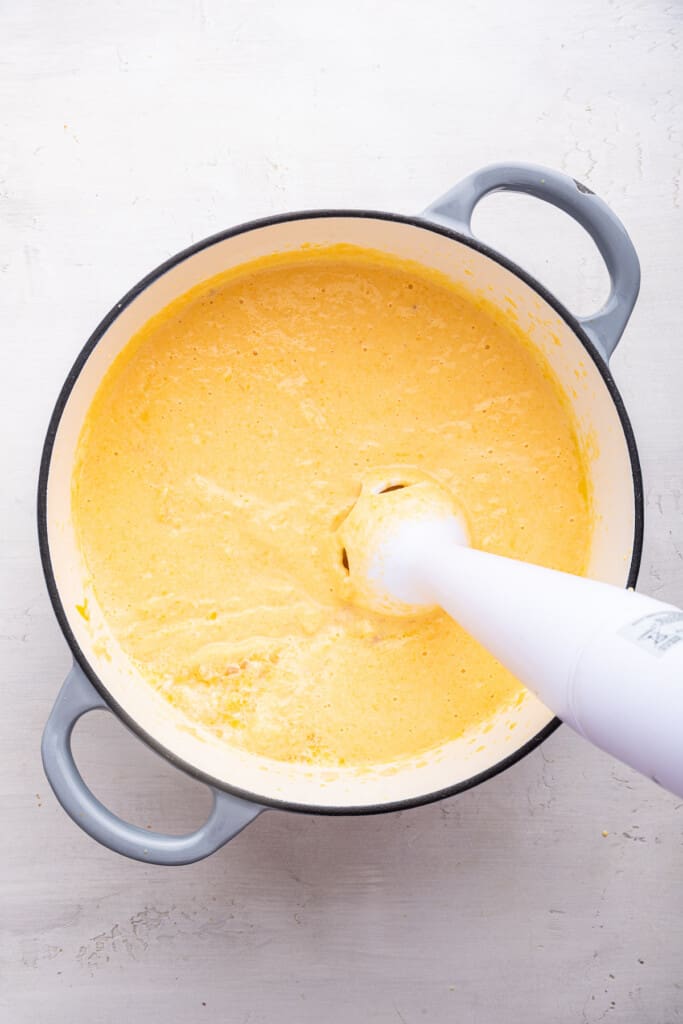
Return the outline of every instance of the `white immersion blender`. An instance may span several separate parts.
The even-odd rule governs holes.
[[[633,591],[470,548],[466,523],[449,493],[432,480],[392,486],[379,492],[364,488],[354,508],[337,530],[353,600],[387,614],[414,615],[439,605],[524,683],[545,705],[583,737],[678,795],[683,797],[683,611]]]

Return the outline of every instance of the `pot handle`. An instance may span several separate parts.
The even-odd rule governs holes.
[[[622,223],[604,202],[583,184],[558,171],[525,163],[490,164],[468,176],[428,207],[423,214],[426,219],[463,233],[472,238],[471,220],[475,207],[484,196],[495,191],[510,191],[530,194],[566,212],[586,230],[596,245],[606,265],[610,279],[610,291],[605,305],[592,316],[576,319],[605,361],[609,360],[626,326],[638,296],[640,281],[640,266],[636,251]]]
[[[75,763],[71,747],[71,737],[74,726],[83,714],[96,709],[110,710],[108,706],[75,662],[56,700],[44,730],[41,751],[45,774],[59,802],[72,820],[94,839],[111,850],[133,859],[154,864],[171,866],[192,863],[207,857],[233,838],[265,808],[211,787],[214,803],[208,819],[196,832],[178,836],[155,833],[124,821],[107,809],[87,787]]]

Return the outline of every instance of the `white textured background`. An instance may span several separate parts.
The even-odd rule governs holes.
[[[333,205],[416,211],[476,166],[505,158],[532,160],[564,169],[589,184],[621,214],[642,257],[644,289],[613,366],[637,431],[646,480],[647,522],[642,588],[683,604],[682,116],[683,6],[680,2],[495,0],[362,0],[74,2],[0,0],[0,288],[2,460],[1,611],[1,1017],[12,1024],[218,1021],[239,1024],[413,1024],[454,1021],[481,1024],[668,1024],[683,1019],[683,805],[562,730],[525,761],[487,785],[440,805],[378,818],[335,820],[268,813],[213,859],[190,868],[166,870],[124,861],[87,839],[60,811],[44,780],[38,759],[41,728],[70,661],[43,586],[35,540],[34,497],[39,450],[51,407],[69,365],[100,316],[144,273],[187,243],[243,219],[289,209]],[[202,788],[178,776],[104,716],[91,716],[79,729],[76,746],[85,774],[104,801],[139,822],[178,831],[200,821],[208,803]],[[579,229],[530,200],[498,196],[484,202],[475,224],[483,236],[509,251],[581,313],[594,308],[606,285],[598,259]]]

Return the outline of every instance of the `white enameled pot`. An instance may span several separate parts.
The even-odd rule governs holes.
[[[177,864],[199,860],[220,847],[267,807],[312,813],[343,814],[394,810],[449,796],[485,781],[529,752],[555,729],[560,722],[530,694],[516,711],[514,731],[507,712],[484,737],[468,735],[421,759],[362,773],[347,769],[317,771],[309,765],[287,765],[250,754],[188,728],[181,715],[141,679],[110,637],[91,592],[89,623],[76,612],[87,585],[71,517],[71,478],[77,441],[84,418],[105,371],[133,334],[151,317],[196,284],[234,266],[265,255],[316,245],[349,243],[390,253],[432,267],[509,312],[512,301],[521,326],[548,361],[573,405],[582,443],[589,454],[596,524],[589,575],[622,586],[635,585],[642,541],[642,489],[636,447],[623,404],[608,368],[608,360],[623,331],[637,297],[640,277],[637,255],[621,223],[598,197],[566,175],[528,164],[493,165],[471,175],[417,217],[366,211],[318,211],[290,214],[241,225],[207,239],[178,254],[141,281],[107,315],[82,350],[61,391],[46,437],[39,484],[38,516],[41,556],[54,610],[74,656],[74,666],[58,696],[43,737],[43,759],[47,777],[67,813],[94,838],[117,852],[152,863]],[[73,760],[69,738],[79,716],[95,708],[109,708],[143,740],[183,770],[209,784],[215,800],[208,822],[197,831],[181,837],[156,834],[124,822],[103,806],[86,787]],[[577,319],[524,271],[473,237],[470,224],[474,206],[485,194],[502,189],[528,193],[566,211],[589,232],[605,260],[611,279],[610,295],[604,308],[590,318]]]

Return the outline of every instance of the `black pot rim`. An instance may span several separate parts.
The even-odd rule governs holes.
[[[532,752],[563,723],[556,717],[521,747],[491,767],[463,781],[427,794],[391,802],[354,806],[337,806],[290,802],[252,793],[213,777],[185,761],[146,732],[110,694],[82,651],[72,631],[58,589],[50,556],[47,525],[47,486],[54,443],[63,412],[74,385],[91,353],[116,318],[148,287],[172,268],[206,248],[238,235],[277,224],[302,220],[330,218],[370,219],[400,223],[432,232],[458,242],[486,256],[516,276],[548,303],[579,339],[598,370],[615,405],[625,437],[632,471],[635,519],[632,557],[626,587],[634,587],[637,581],[642,552],[644,521],[642,474],[633,430],[622,398],[606,362],[597,351],[577,319],[544,286],[511,260],[477,239],[437,224],[422,217],[368,210],[340,209],[323,209],[288,213],[248,221],[207,237],[174,255],[144,277],[114,306],[98,325],[78,355],[61,389],[49,422],[41,458],[38,486],[37,513],[40,556],[48,592],[57,620],[76,662],[115,715],[144,742],[176,767],[205,784],[261,806],[296,812],[341,816],[374,814],[402,810],[447,798],[475,787],[499,774]]]

